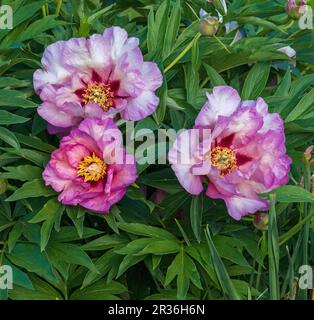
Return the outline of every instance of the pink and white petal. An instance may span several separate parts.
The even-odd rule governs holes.
[[[186,191],[193,195],[199,195],[204,190],[202,182],[203,181],[203,177],[199,175],[193,175],[191,172],[192,167],[189,165],[172,165],[171,167],[180,183]]]
[[[38,95],[45,84],[57,84],[61,83],[70,77],[70,73],[68,69],[64,63],[63,54],[66,43],[65,41],[58,41],[48,46],[45,50],[41,61],[43,66],[45,70],[39,70],[35,71],[33,80],[35,90]]]
[[[63,53],[63,58],[66,65],[72,72],[78,72],[81,74],[89,74],[92,72],[91,67],[92,63],[87,44],[87,39],[83,38],[72,38],[66,42]]]
[[[83,108],[84,114],[84,118],[94,118],[101,119],[104,115],[105,114],[104,111],[98,104],[94,103],[87,103]]]
[[[255,213],[258,211],[267,211],[269,207],[269,205],[267,201],[261,198],[253,199],[251,199],[239,196],[232,196],[234,197],[226,198],[224,199],[226,203],[228,212],[230,216],[234,218],[235,220],[239,220],[244,216]]]
[[[47,186],[51,186],[56,192],[60,192],[65,188],[72,182],[68,180],[60,178],[52,167],[48,162],[48,164],[45,168],[44,172],[43,173],[43,180],[45,181],[45,185]]]
[[[59,196],[58,199],[62,204],[68,205],[72,205],[74,206],[80,204],[80,195],[88,191],[81,185],[83,184],[76,183],[72,183],[68,185]]]
[[[97,70],[97,71],[101,70],[101,74],[108,73],[108,72],[112,65],[112,60],[110,52],[110,42],[106,42],[103,36],[104,35],[95,34],[91,36],[90,37],[87,42],[87,45],[91,59],[91,61],[93,69]]]
[[[103,34],[103,37],[106,43],[110,44],[109,48],[109,52],[111,56],[113,63],[116,63],[117,59],[120,58],[123,53],[128,51],[131,50],[139,45],[139,40],[135,38],[129,38],[128,40],[128,35],[126,31],[123,29],[119,27],[114,26],[105,30]]]
[[[38,108],[38,113],[41,117],[54,126],[57,127],[65,128],[72,127],[78,124],[80,120],[78,118],[66,113],[58,108],[57,107],[54,103],[48,102],[43,102]]]
[[[112,179],[111,184],[111,190],[112,192],[116,192],[118,190],[126,188],[137,180],[137,175],[135,161],[134,157],[132,156],[134,163],[135,164],[115,164],[111,166],[114,170]],[[131,162],[129,158],[127,162]],[[130,155],[127,156],[131,157]]]
[[[161,72],[156,64],[152,62],[144,62],[141,68],[142,77],[144,80],[145,90],[155,91],[156,90],[162,85],[163,81],[163,77]]]
[[[223,139],[233,136],[231,144],[232,148],[239,148],[242,146],[246,145],[256,136],[258,131],[263,127],[263,119],[261,115],[254,109],[250,108],[240,108],[230,117],[228,125],[226,126],[221,134],[218,138],[218,145]]]
[[[78,129],[73,129],[70,134],[70,135],[63,137],[60,143],[60,148],[62,148],[75,145],[80,144],[84,146],[88,149],[89,149],[91,153],[95,153],[96,155],[101,157],[102,153],[97,143],[96,142],[89,134]]]
[[[152,92],[148,91],[144,91],[136,98],[132,99],[128,99],[128,103],[124,110],[121,112],[121,116],[124,120],[128,120],[137,121],[145,118],[149,116],[156,111],[157,107],[159,103],[159,98]]]
[[[207,94],[207,101],[201,110],[196,120],[195,125],[198,127],[202,127],[213,128],[219,116],[229,116],[233,114],[237,110],[240,105],[241,99],[237,91],[231,87],[227,86],[219,86],[213,88],[213,94]]]
[[[68,163],[75,169],[77,169],[80,163],[83,159],[91,154],[90,150],[85,146],[78,144],[77,145],[71,146],[68,147],[65,151]]]
[[[90,138],[94,140],[101,149],[103,150],[101,143],[105,138],[107,142],[112,142],[114,139],[113,135],[117,133],[120,137],[122,135],[118,128],[116,126],[113,120],[114,119],[108,118],[104,119],[100,119],[88,118],[90,119],[85,119],[79,126],[80,131],[85,133],[90,136]]]
[[[124,196],[126,192],[126,190],[119,190],[119,191],[112,193],[109,195],[104,194],[81,202],[80,205],[95,212],[103,214],[108,214],[112,205],[120,201]]]

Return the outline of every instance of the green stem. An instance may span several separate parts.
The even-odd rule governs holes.
[[[202,83],[201,83],[200,87],[201,89],[204,88],[207,83],[210,79],[209,77],[206,77]]]
[[[175,219],[175,221],[185,241],[188,246],[191,246],[191,244],[188,238],[188,237],[185,232],[181,225],[177,219]]]
[[[42,13],[43,17],[46,17],[47,15],[46,11],[46,7],[44,4],[41,9],[42,9]]]
[[[200,18],[195,11],[191,5],[187,2],[186,3],[187,5],[190,9],[194,15],[199,21],[200,19]]]
[[[309,265],[308,252],[309,254],[309,246],[310,224],[310,220],[308,220],[304,225],[303,229],[303,233],[302,254],[302,261],[303,265]],[[310,162],[304,154],[304,185],[306,190],[311,192],[311,171]],[[311,204],[307,203],[304,203],[304,217],[305,219],[309,216],[311,208]],[[302,290],[301,292],[301,296],[303,300],[307,300],[308,296],[306,295],[308,294],[307,290]]]
[[[46,2],[45,9],[46,7],[46,13],[48,17],[49,14],[49,8],[47,3]]]
[[[218,41],[219,45],[220,43],[222,47],[230,54],[231,54],[231,52],[226,46],[219,38],[214,35],[214,38]]]
[[[165,68],[164,72],[165,74],[179,62],[193,46],[196,41],[200,38],[201,34],[199,33],[197,33],[193,39],[188,45],[176,58],[172,63]]]
[[[55,13],[56,16],[59,16],[62,4],[63,1],[61,0],[57,0],[57,3]]]
[[[269,295],[270,300],[280,300],[279,283],[279,249],[278,230],[276,212],[276,198],[275,194],[270,194],[270,208],[269,215],[270,213],[268,236],[268,249],[269,271],[269,281],[270,297]]]

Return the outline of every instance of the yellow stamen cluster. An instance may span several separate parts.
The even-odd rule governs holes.
[[[84,104],[91,103],[97,103],[104,111],[108,111],[113,105],[114,101],[114,94],[111,90],[111,89],[110,85],[97,82],[92,82],[94,83],[89,84],[82,95]]]
[[[224,147],[217,147],[212,150],[211,155],[211,164],[215,167],[222,173],[219,173],[223,176],[232,172],[238,168],[236,156],[234,151],[228,148]]]
[[[98,157],[93,153],[93,154],[86,157],[81,161],[78,167],[77,172],[78,177],[83,177],[85,182],[97,182],[102,179],[106,176],[107,166],[103,160]]]

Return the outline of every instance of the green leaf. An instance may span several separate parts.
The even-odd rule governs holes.
[[[74,225],[77,230],[79,237],[82,238],[83,236],[84,229],[85,211],[80,207],[73,207],[68,206],[66,209],[67,214],[72,221]]]
[[[53,241],[62,242],[67,242],[76,241],[81,239],[85,239],[99,235],[103,233],[103,232],[92,228],[84,227],[82,237],[79,236],[76,228],[72,226],[64,226],[62,227],[61,227],[59,232],[53,230],[51,237],[52,242]]]
[[[163,59],[166,59],[172,51],[174,47],[175,41],[179,30],[181,17],[181,2],[182,1],[178,0],[173,4],[170,16],[168,20],[164,41],[164,44],[162,53],[163,55]]]
[[[180,249],[180,244],[178,241],[172,240],[162,240],[150,239],[152,240],[144,249],[137,253],[137,255],[149,254],[160,255],[170,254],[178,252]]]
[[[24,41],[32,39],[37,36],[46,31],[56,27],[59,26],[64,25],[67,23],[64,21],[56,21],[53,16],[47,16],[35,21],[26,28],[27,29],[19,34],[16,40],[17,41]]]
[[[9,88],[7,87],[13,88],[26,87],[30,85],[30,82],[25,80],[20,80],[15,78],[9,77],[1,77],[0,80],[0,88]]]
[[[56,259],[60,259],[67,263],[76,265],[80,265],[85,267],[92,271],[97,272],[99,272],[98,271],[90,258],[79,246],[71,244],[66,243],[50,242],[46,248],[46,250],[49,256],[55,257]]]
[[[12,251],[18,240],[21,236],[23,233],[24,227],[22,223],[18,222],[17,221],[14,226],[10,232],[8,239],[8,244],[9,252],[13,252]]]
[[[139,178],[139,183],[159,189],[169,193],[176,193],[183,190],[181,185],[179,184],[178,180],[171,169],[165,169],[149,174],[148,174]]]
[[[8,125],[24,123],[30,120],[29,118],[26,118],[9,112],[4,110],[0,110],[0,125]]]
[[[221,259],[217,251],[213,242],[208,227],[205,231],[207,242],[211,256],[215,271],[220,284],[224,292],[230,299],[235,300],[240,300],[240,298],[227,272],[226,268]]]
[[[18,133],[15,134],[21,144],[35,149],[44,152],[51,154],[56,148],[53,146],[45,142],[44,142],[37,137],[34,137],[29,135],[25,135]]]
[[[42,176],[42,170],[41,168],[29,165],[20,165],[22,166],[12,167],[6,167],[2,168],[7,172],[0,173],[0,179],[10,179],[24,181],[30,181],[36,179],[40,179]]]
[[[117,279],[123,275],[129,268],[137,264],[143,260],[144,260],[146,256],[144,255],[138,256],[130,255],[126,255],[123,259],[119,266],[118,272],[116,278]]]
[[[20,145],[18,140],[14,134],[9,130],[3,127],[0,127],[0,140],[2,140],[9,145],[18,150],[19,148],[20,150]]]
[[[197,240],[200,244],[201,238],[201,230],[203,211],[203,204],[204,200],[202,195],[200,195],[192,198],[190,210],[190,220],[192,229]]]
[[[290,122],[298,119],[299,118],[309,110],[312,111],[310,108],[313,106],[314,102],[314,89],[310,91],[310,92],[303,96],[301,100],[300,101],[290,113],[287,117],[286,120],[286,122]]]
[[[0,91],[0,106],[13,107],[17,107],[25,109],[32,108],[36,108],[37,104],[25,98],[22,93],[16,90],[2,89]]]
[[[177,298],[181,300],[185,299],[187,295],[190,284],[190,281],[192,281],[194,285],[200,289],[202,289],[200,280],[200,276],[196,267],[193,261],[189,256],[184,253],[183,247],[172,262],[167,271],[165,282],[165,286],[168,286],[173,280],[177,275]]]
[[[146,225],[137,223],[118,223],[118,226],[120,229],[133,234],[161,239],[175,240],[176,238],[174,235],[163,229]]]
[[[65,207],[61,205],[61,203],[55,198],[53,198],[48,201],[43,207],[29,222],[30,223],[38,223],[44,221],[44,222],[41,228],[41,238],[40,245],[42,252],[46,247],[50,237],[53,226],[60,221],[60,217],[63,213]]]
[[[6,201],[10,201],[10,202],[28,198],[45,197],[49,197],[57,194],[53,191],[53,190],[45,186],[42,180],[32,180],[34,181],[27,182],[20,188],[15,191],[11,196],[6,199]]]
[[[36,273],[40,276],[48,280],[48,281],[55,282],[55,277],[52,271],[51,265],[47,258],[46,254],[41,252],[39,247],[36,245],[27,243],[29,244],[16,244],[14,248],[11,253],[7,253],[7,258],[13,263],[18,266],[26,269],[27,271]]]
[[[314,195],[305,189],[301,187],[297,186],[286,185],[275,190],[272,193],[276,195],[276,201],[280,203],[301,203],[314,202]]]
[[[31,276],[31,280],[33,284],[34,288],[32,289],[25,288],[20,286],[14,286],[14,290],[10,290],[10,298],[14,300],[63,300],[63,298],[59,291],[54,288],[53,286],[37,277]]]
[[[126,287],[120,283],[115,281],[108,282],[105,280],[101,280],[85,288],[76,290],[71,296],[69,300],[120,300],[116,295],[121,294],[127,291]]]
[[[217,86],[226,85],[225,81],[224,80],[221,76],[213,67],[209,65],[204,63],[205,64],[203,64],[207,74],[211,82],[212,86]]]
[[[265,88],[266,85],[269,77],[270,69],[271,64],[268,62],[260,62],[255,64],[253,68],[250,71],[245,81],[242,91],[242,99],[245,100],[254,100],[258,98]]]
[[[90,251],[100,251],[115,247],[119,245],[128,243],[128,239],[125,238],[119,235],[113,234],[115,235],[105,235],[89,242],[85,244],[81,247],[83,250]]]

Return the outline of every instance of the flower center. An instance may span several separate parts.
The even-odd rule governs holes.
[[[238,168],[236,155],[234,151],[228,148],[224,147],[215,147],[211,152],[211,164],[215,167],[222,173],[219,173],[223,176],[232,172]]]
[[[83,177],[85,182],[97,182],[105,177],[107,168],[107,166],[103,160],[98,157],[93,153],[93,154],[86,157],[81,161],[78,167],[77,172],[78,177]]]
[[[114,93],[112,90],[110,85],[98,82],[94,82],[90,84],[89,84],[82,95],[84,104],[92,103],[96,103],[105,111],[107,111],[113,106],[114,102]]]

